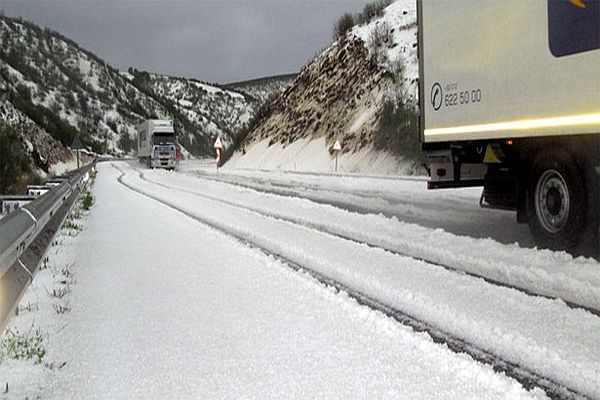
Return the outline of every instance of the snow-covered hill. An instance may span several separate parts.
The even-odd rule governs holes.
[[[233,89],[189,79],[152,74],[131,68],[127,72],[119,71],[78,44],[54,31],[43,29],[22,19],[0,16],[0,111],[3,121],[18,130],[22,140],[22,150],[31,159],[32,169],[43,175],[52,172],[51,165],[70,162],[72,155],[67,148],[78,134],[84,146],[97,153],[117,155],[134,154],[137,124],[148,118],[172,119],[182,145],[194,155],[211,154],[214,138],[220,135],[225,143],[231,143],[233,135],[247,123],[263,101],[263,97],[250,95]],[[256,85],[256,90],[267,97],[270,91],[280,90],[280,86]]]
[[[179,135],[179,140],[187,148],[197,154],[206,154],[206,149],[212,150],[212,145],[215,137],[220,136],[226,144],[231,142],[233,134],[243,127],[249,120],[260,104],[258,100],[244,93],[191,79],[167,76],[153,73],[141,72],[130,68],[129,73],[121,73],[125,78],[135,86],[158,100],[170,114],[177,118],[189,127],[179,130],[186,133]]]
[[[3,17],[0,21],[0,33],[2,69],[2,77],[8,89],[4,94],[6,99],[64,144],[70,144],[76,132],[82,134],[82,141],[96,151],[117,154],[129,152],[135,136],[135,126],[144,119],[153,117],[173,119],[180,134],[182,144],[197,154],[207,154],[214,135],[223,135],[225,139],[248,120],[257,103],[252,97],[183,78],[175,78],[135,71],[135,74],[122,74],[102,60],[55,32],[44,30],[24,21]],[[52,114],[57,123],[49,124],[41,114]]]
[[[270,112],[249,135],[241,148],[228,163],[231,167],[274,168],[293,170],[334,170],[335,158],[332,146],[339,139],[343,145],[339,168],[348,172],[406,173],[419,172],[420,157],[416,110],[416,100],[418,81],[416,8],[414,0],[398,0],[386,8],[381,16],[363,25],[356,26],[303,68],[293,83],[271,108]]]
[[[92,54],[83,50],[75,43],[55,33],[21,20],[2,17],[0,21],[0,41],[2,45],[0,55],[2,62],[1,75],[5,88],[2,93],[3,100],[10,103],[18,110],[65,145],[70,144],[76,134],[80,133],[82,142],[96,152],[117,153],[130,150],[126,143],[133,139],[137,122],[149,115],[167,117],[167,112],[156,100],[141,92],[121,77],[116,70]]]

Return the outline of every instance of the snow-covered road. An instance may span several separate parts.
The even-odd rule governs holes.
[[[237,188],[234,196],[227,187],[223,193],[208,182],[187,178],[187,190],[165,190],[165,186],[152,183],[150,179],[176,181],[178,176],[161,171],[143,171],[141,175],[150,177],[143,180],[138,174],[125,171],[124,182],[192,216],[244,238],[265,249],[316,271],[354,290],[372,297],[495,355],[593,397],[600,397],[600,346],[596,343],[600,331],[600,319],[588,312],[571,309],[562,302],[529,295],[469,276],[387,252],[377,248],[367,247],[299,224],[280,220],[279,215],[301,211],[301,205],[284,198],[269,204],[264,194]],[[542,251],[540,265],[554,258],[554,263],[546,269],[533,270],[533,274],[542,276],[553,270],[558,275],[552,284],[569,287],[573,281],[563,282],[564,273],[557,269],[557,262],[571,262],[583,276],[593,276],[597,262],[582,260],[568,260],[568,256]],[[332,208],[303,200],[306,214],[312,214],[312,220],[334,226],[341,216],[330,212]],[[242,197],[244,203],[269,205],[276,215],[272,217],[231,204],[233,199]],[[364,231],[368,224],[364,221],[354,221],[350,218],[342,220],[352,231]],[[529,252],[536,257],[537,251],[510,246],[504,253]],[[210,196],[230,199],[225,202],[213,200]],[[389,220],[388,224],[392,225],[398,221]],[[590,283],[580,282],[582,287]],[[368,230],[367,235],[376,233]]]
[[[216,172],[213,165],[208,166],[202,163],[188,163],[180,169],[188,173],[282,195],[299,196],[352,211],[367,213],[382,214],[388,217],[395,217],[404,222],[414,223],[431,228],[441,228],[448,232],[479,238],[491,238],[505,244],[519,243],[520,246],[533,247],[534,241],[526,225],[517,225],[514,212],[478,208],[482,188],[468,188],[448,190],[426,191],[426,178],[323,174],[303,172],[227,169]]]
[[[162,171],[140,171],[141,178],[168,188],[252,210],[262,214],[320,230],[335,235],[425,260],[541,295],[557,298],[592,309],[600,313],[600,282],[599,265],[595,260],[575,259],[566,254],[547,251],[538,251],[511,245],[507,246],[490,239],[479,240],[468,237],[454,235],[440,229],[432,230],[417,224],[402,223],[396,217],[388,218],[377,211],[373,214],[354,213],[306,200],[302,192],[293,199],[289,194],[285,196],[243,189],[248,185],[214,183],[215,179],[226,182],[231,182],[231,174],[221,174],[208,180],[204,179],[210,170],[202,169],[200,174],[173,174]],[[436,199],[422,200],[417,197],[423,195],[422,180],[408,179],[401,182],[388,179],[370,179],[359,177],[352,187],[348,179],[335,183],[332,178],[322,175],[313,175],[299,184],[299,175],[292,175],[291,181],[302,187],[332,186],[335,193],[346,192],[362,192],[364,197],[372,199],[370,207],[376,207],[375,203],[386,196],[396,195],[402,198],[401,192],[413,193],[413,208],[422,207],[424,203],[438,214],[441,208],[447,219],[469,220],[470,214],[463,215],[459,210],[452,213],[447,212],[447,203],[462,203],[470,206],[478,192],[473,190],[446,192],[437,192]],[[282,182],[290,174],[255,173],[259,176],[251,179],[269,181],[274,174],[274,182]],[[320,190],[320,195],[327,205],[334,201],[327,197],[327,191]],[[471,206],[470,210],[473,214],[477,209]],[[314,182],[325,180],[328,184]]]
[[[563,301],[534,296],[472,276],[489,274],[532,291],[593,307],[599,305],[597,263],[560,254],[502,245],[491,240],[464,238],[377,215],[356,214],[307,200],[262,193],[189,175],[136,169],[125,163],[104,164],[94,187],[96,204],[74,246],[54,256],[54,263],[76,263],[77,282],[71,295],[72,311],[40,323],[49,327],[48,359],[68,361],[64,369],[33,373],[14,360],[0,364],[0,377],[9,376],[17,397],[41,395],[45,398],[472,398],[517,398],[544,397],[539,389],[529,393],[517,382],[464,354],[457,354],[379,312],[363,306],[345,294],[324,285],[309,274],[292,270],[284,259],[314,271],[488,353],[591,397],[600,398],[600,319],[592,313],[567,306]],[[397,254],[406,251],[455,263],[451,270]],[[35,319],[35,312],[14,320],[23,327]],[[434,247],[440,240],[451,240],[452,246]],[[482,251],[494,256],[482,263]],[[558,268],[567,263],[570,271]],[[35,385],[26,379],[35,376]]]

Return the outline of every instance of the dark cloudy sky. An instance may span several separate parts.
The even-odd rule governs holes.
[[[345,12],[358,12],[369,0],[213,0],[209,1],[175,0],[150,1],[146,0],[0,0],[0,7],[7,16],[20,16],[37,24],[58,31],[99,56],[115,67],[125,69],[131,66],[139,69],[173,75],[191,77],[212,82],[227,83],[240,80],[298,71],[313,55],[332,42],[332,25]]]

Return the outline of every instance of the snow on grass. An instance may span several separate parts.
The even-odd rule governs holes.
[[[33,282],[25,293],[18,306],[18,315],[11,319],[7,328],[0,338],[0,393],[8,398],[37,398],[44,395],[48,386],[62,371],[69,363],[60,347],[60,335],[68,326],[68,316],[74,305],[71,300],[73,290],[77,285],[78,264],[73,255],[73,249],[77,246],[78,236],[84,228],[89,214],[83,207],[83,195],[74,206],[60,231],[54,239],[46,257],[42,262]]]
[[[354,133],[360,130],[366,122],[370,120],[374,120],[375,114],[375,109],[371,108],[366,108],[366,107],[362,110],[357,111],[355,118],[351,125],[349,129],[349,133]]]
[[[119,112],[117,111],[116,106],[113,105],[113,108],[108,110],[104,113],[104,118],[106,121],[111,120],[115,121],[119,121],[123,118]],[[125,126],[123,125],[118,125],[121,126]]]
[[[193,103],[191,101],[183,99],[179,100],[178,99],[178,104],[182,106],[187,108],[192,107]]]
[[[99,77],[95,69],[95,63],[91,60],[85,55],[81,55],[77,57],[78,69],[81,75],[88,84],[90,84],[94,91],[101,91],[102,89],[99,83]]]
[[[134,77],[133,75],[126,71],[120,70],[117,72],[124,78],[129,81],[133,81]]]
[[[209,95],[222,94],[227,95],[233,98],[243,99],[245,97],[239,93],[234,91],[224,90],[218,87],[194,81],[190,81],[191,84],[202,90],[206,91]]]
[[[39,92],[39,86],[35,83],[25,78],[23,74],[19,71],[15,69],[7,63],[3,63],[3,65],[10,77],[22,84],[26,86],[32,94]]]

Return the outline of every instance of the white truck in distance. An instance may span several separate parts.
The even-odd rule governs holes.
[[[172,121],[168,120],[147,120],[138,126],[138,157],[140,162],[145,164],[151,168],[156,168],[175,169],[177,160],[176,143],[176,137]]]
[[[598,255],[598,237],[600,142],[600,0],[511,0],[474,2],[470,0],[419,0],[417,4],[419,32],[420,104],[420,134],[430,176],[429,189],[471,186],[484,186],[480,203],[484,207],[516,210],[518,222],[527,223],[539,247],[569,250],[575,254]]]

